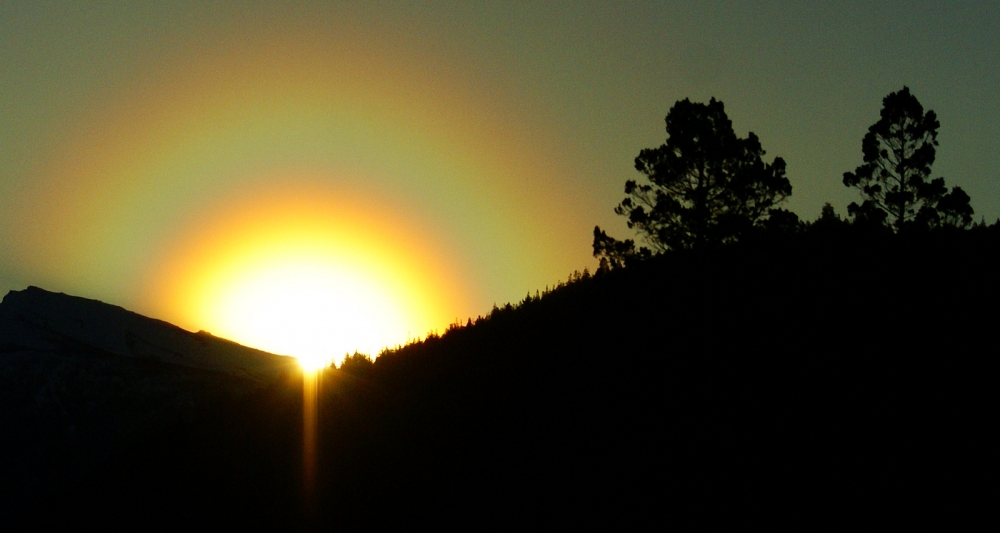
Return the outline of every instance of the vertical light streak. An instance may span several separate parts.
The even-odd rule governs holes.
[[[318,401],[319,383],[322,369],[318,370],[303,370],[303,466],[304,494],[305,506],[307,513],[313,509],[316,486],[317,450]]]

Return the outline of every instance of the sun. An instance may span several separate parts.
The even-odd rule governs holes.
[[[358,351],[375,358],[382,349],[400,345],[451,324],[463,290],[463,281],[440,248],[414,221],[394,219],[392,214],[401,210],[378,211],[353,198],[309,190],[295,192],[270,191],[234,200],[231,205],[215,208],[211,218],[194,221],[175,246],[164,252],[163,266],[156,271],[157,298],[165,303],[164,314],[183,327],[201,330],[265,351],[297,357],[305,370],[313,370],[340,362],[345,355]]]
[[[301,256],[294,257],[277,256],[270,260],[248,266],[232,278],[217,294],[211,315],[218,317],[217,326],[234,338],[261,349],[296,356],[305,370],[313,370],[327,366],[351,352],[376,353],[388,343],[406,337],[406,322],[401,307],[376,279],[369,279],[366,275],[330,258]]]

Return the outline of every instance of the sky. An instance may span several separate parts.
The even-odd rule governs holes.
[[[0,292],[32,285],[109,302],[195,330],[202,329],[280,353],[298,350],[377,352],[379,344],[404,342],[555,284],[574,271],[597,266],[590,252],[595,224],[621,239],[634,236],[612,209],[622,200],[625,180],[640,178],[632,163],[639,151],[665,142],[664,115],[677,100],[721,99],[738,135],[756,132],[769,158],[783,156],[794,192],[785,206],[809,221],[829,201],[841,214],[858,195],[842,185],[842,175],[861,163],[861,138],[878,117],[882,97],[905,86],[941,120],[935,175],[969,193],[977,218],[1000,219],[1000,3],[994,2],[285,2],[3,2],[0,6]],[[267,325],[284,320],[287,338],[305,339],[310,349],[254,336]],[[309,308],[307,316],[284,311],[289,306]]]

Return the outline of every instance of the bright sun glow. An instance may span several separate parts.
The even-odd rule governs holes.
[[[322,367],[342,358],[344,354],[356,350],[371,354],[377,353],[388,340],[405,338],[407,333],[405,321],[391,296],[373,280],[367,279],[363,272],[354,272],[324,258],[291,258],[277,257],[273,261],[251,266],[239,274],[220,292],[215,314],[219,317],[218,327],[245,343],[269,351],[296,355],[305,369],[310,370]]]
[[[375,357],[384,348],[400,345],[452,322],[462,285],[442,252],[410,221],[396,219],[398,211],[364,208],[360,200],[307,189],[295,193],[268,191],[245,197],[233,205],[217,207],[210,218],[194,221],[174,247],[164,251],[165,259],[155,278],[159,300],[167,303],[164,315],[193,330],[204,329],[215,335],[270,352],[298,357],[304,369],[312,370],[340,362],[345,355],[357,351]]]

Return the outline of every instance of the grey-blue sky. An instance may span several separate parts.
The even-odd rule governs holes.
[[[810,220],[828,200],[841,212],[857,195],[842,185],[840,176],[861,162],[861,137],[877,118],[883,96],[906,85],[942,122],[935,174],[969,192],[977,218],[998,219],[1000,210],[1000,4],[996,2],[892,2],[361,2],[175,2],[154,4],[5,2],[0,12],[0,211],[20,201],[20,191],[34,181],[44,158],[74,123],[90,119],[79,111],[156,72],[159,57],[198,48],[213,32],[236,28],[265,32],[269,21],[301,19],[357,26],[373,39],[424,48],[424,54],[454,63],[484,87],[494,86],[536,125],[545,125],[544,147],[564,165],[582,216],[624,238],[629,232],[611,209],[621,200],[624,180],[637,177],[632,161],[640,149],[664,142],[664,116],[677,99],[704,101],[713,96],[723,101],[738,133],[755,132],[770,156],[784,156],[794,189],[788,207]],[[0,279],[5,290],[33,281],[17,257],[7,254],[0,258]],[[575,229],[585,250],[591,225]],[[0,244],[6,245],[10,227],[0,227]],[[29,223],[0,216],[0,225]]]

